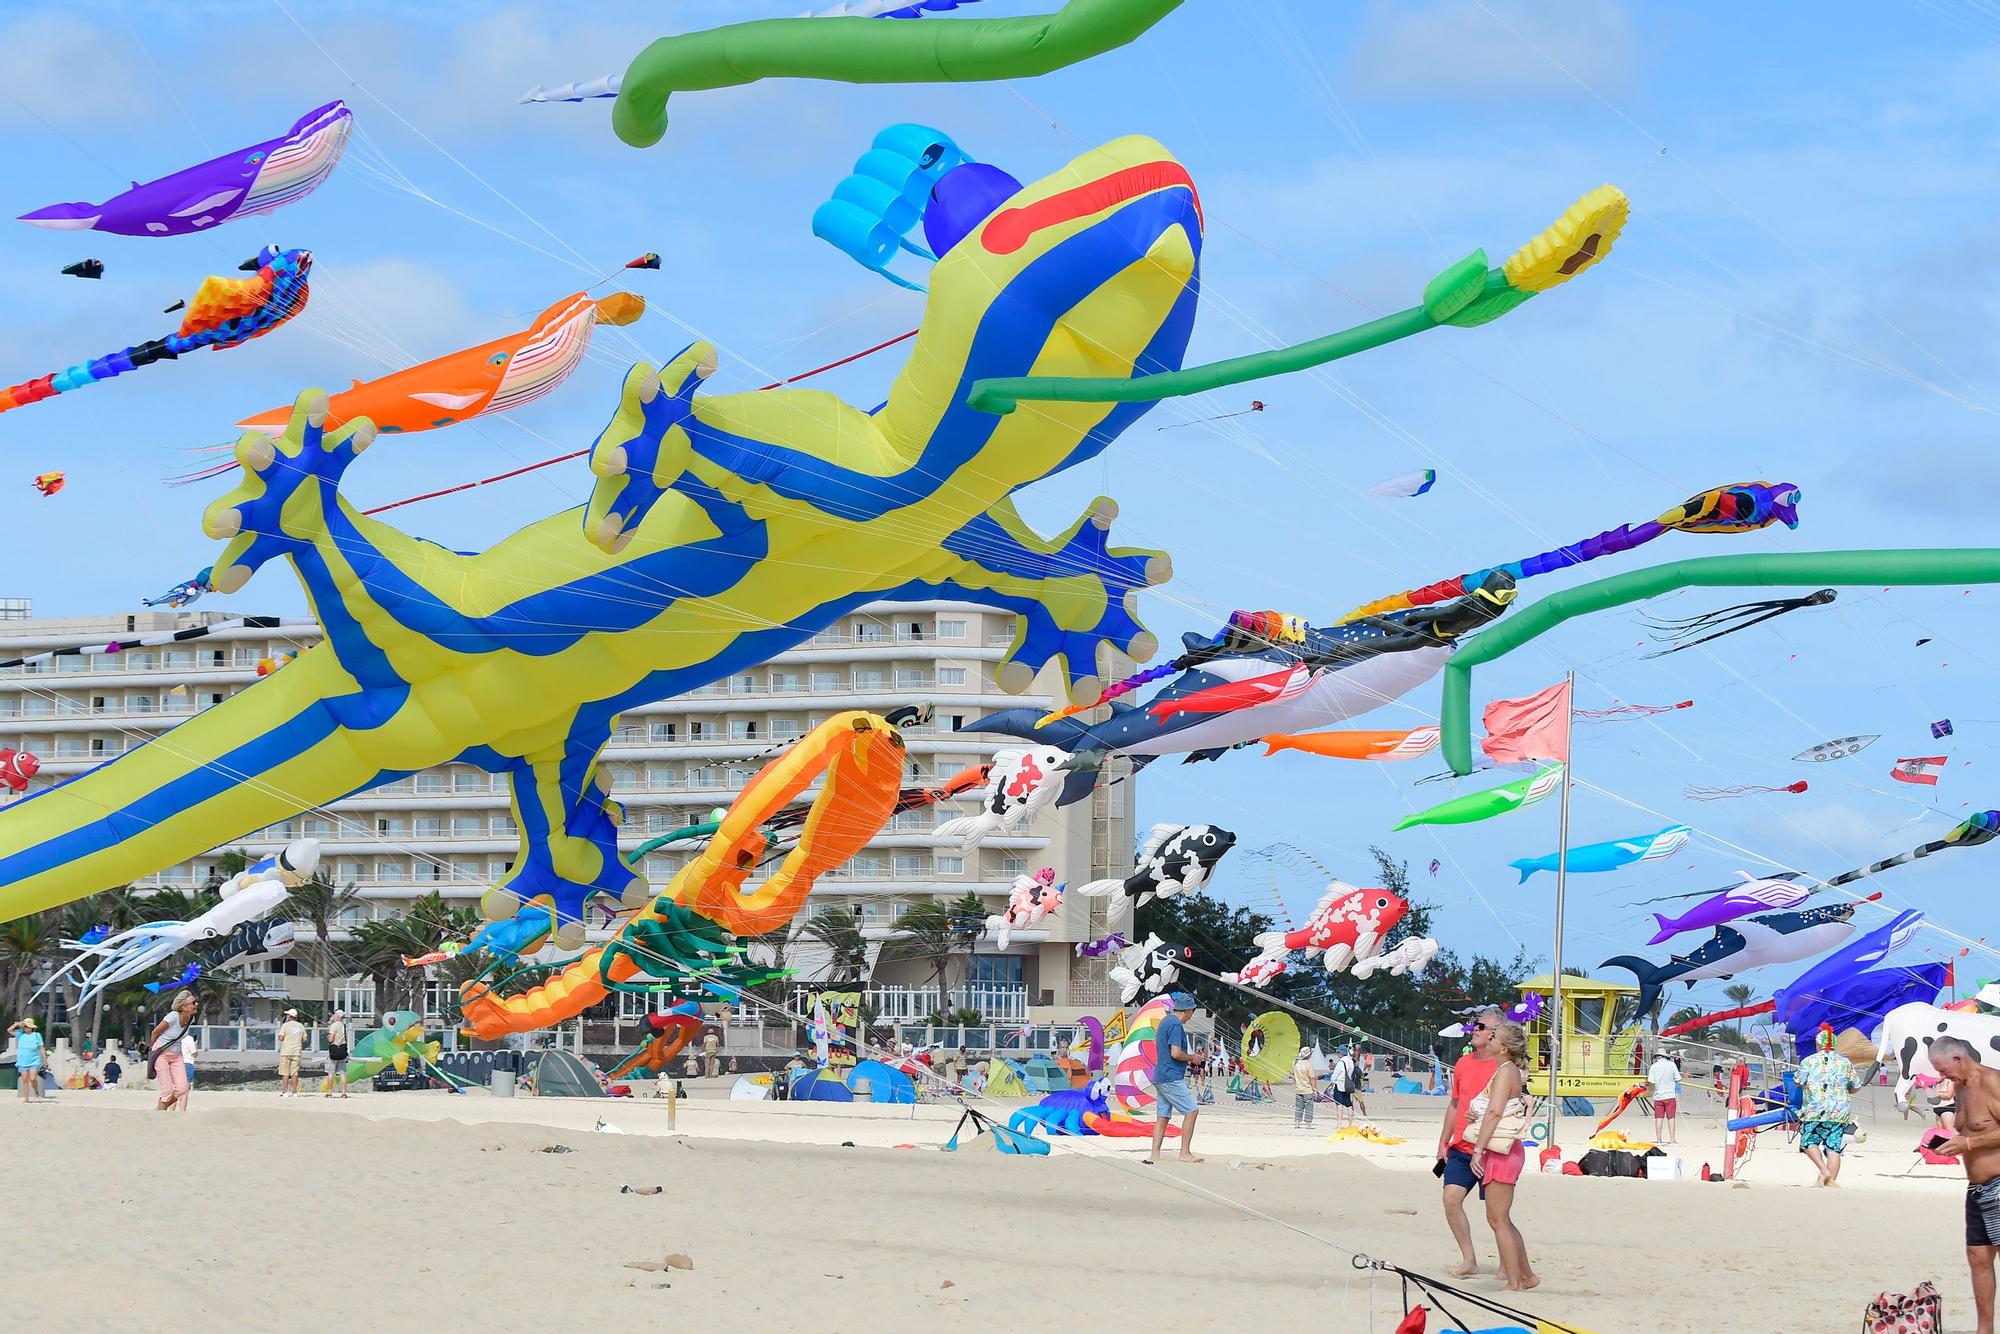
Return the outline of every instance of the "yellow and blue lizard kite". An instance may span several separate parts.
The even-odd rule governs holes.
[[[1197,303],[1203,219],[1193,181],[1159,143],[1135,135],[1089,152],[1041,182],[1000,192],[935,264],[920,334],[884,408],[872,416],[815,389],[696,397],[716,362],[710,345],[695,343],[662,369],[635,366],[589,460],[597,483],[587,505],[540,520],[482,553],[457,553],[359,514],[339,492],[341,477],[376,434],[365,419],[328,431],[326,394],[303,393],[282,436],[246,435],[235,448],[243,479],[204,514],[205,531],[228,544],[210,579],[217,592],[234,592],[273,557],[292,562],[326,637],[285,669],[126,754],[0,811],[0,921],[141,878],[312,807],[453,761],[507,776],[521,841],[511,872],[481,900],[487,917],[555,922],[558,944],[581,943],[585,901],[601,894],[638,908],[651,892],[617,855],[619,812],[597,760],[622,712],[715,682],[795,646],[857,606],[883,598],[953,597],[1018,613],[1017,636],[999,672],[1002,687],[1019,691],[1045,663],[1063,661],[1075,695],[1095,691],[1100,652],[1111,647],[1145,660],[1158,646],[1135,618],[1137,590],[1168,577],[1163,554],[1106,545],[1115,505],[1101,498],[1059,538],[1041,539],[1024,526],[1009,495],[1098,453],[1150,408],[1150,402],[1035,401],[1037,384],[1165,378],[1180,370]],[[1551,240],[1567,221],[1525,249],[1577,272],[1609,246],[1603,230]],[[1003,415],[972,406],[978,382],[1005,383],[1023,408]],[[1513,290],[1478,255],[1476,282],[1453,271],[1454,291]]]

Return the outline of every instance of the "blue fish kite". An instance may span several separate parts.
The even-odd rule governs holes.
[[[1661,859],[1672,855],[1687,844],[1693,831],[1687,825],[1672,825],[1654,834],[1606,842],[1569,849],[1565,861],[1569,872],[1601,872],[1613,870],[1640,861]],[[1520,883],[1526,883],[1536,871],[1556,871],[1560,854],[1553,853],[1542,857],[1515,860],[1509,864],[1520,872]]]

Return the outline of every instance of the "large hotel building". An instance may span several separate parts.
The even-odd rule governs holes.
[[[848,615],[800,647],[724,682],[625,714],[603,756],[613,793],[626,807],[627,846],[700,819],[730,800],[773,748],[841,710],[933,705],[934,721],[906,728],[910,783],[935,781],[986,759],[1005,739],[957,733],[954,728],[1001,706],[1052,702],[1058,683],[1046,671],[1023,697],[1002,695],[993,676],[1014,632],[1012,615],[957,602],[879,603]],[[193,861],[166,868],[150,883],[187,889],[205,883],[218,855],[235,847],[260,855],[300,836],[320,839],[324,867],[337,883],[356,885],[364,902],[338,925],[349,929],[433,890],[469,906],[505,874],[518,849],[508,787],[501,778],[467,766],[447,764],[249,833]],[[184,718],[257,683],[259,670],[318,640],[318,628],[304,622],[275,629],[231,628],[181,644],[50,659],[0,671],[0,745],[30,752],[42,761],[36,787],[77,774],[158,736]],[[896,917],[914,902],[979,894],[998,913],[1016,875],[1047,865],[1067,884],[1124,873],[1130,860],[1132,784],[1102,786],[1084,802],[1044,812],[1015,836],[989,838],[970,853],[932,833],[937,823],[976,808],[964,801],[897,816],[863,852],[814,886],[808,912],[853,914],[872,948],[888,941]],[[1004,952],[986,938],[952,968],[950,1005],[978,1009],[987,1023],[1067,1022],[1109,1000],[1104,961],[1078,958],[1073,944],[1105,933],[1103,902],[1072,895],[1038,928],[1016,932]],[[25,603],[0,603],[0,659],[157,634],[232,619],[231,614],[189,610],[106,617],[30,618]],[[869,988],[882,1022],[916,1022],[940,1007],[929,964],[872,949]],[[330,994],[293,959],[272,962],[262,1009],[289,995],[340,1002],[352,1013],[373,1010],[366,978],[335,979]],[[666,850],[645,859],[644,875],[659,888],[691,854]]]

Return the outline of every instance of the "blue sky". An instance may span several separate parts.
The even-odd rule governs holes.
[[[587,445],[633,356],[667,357],[698,331],[723,349],[718,391],[792,374],[912,327],[921,307],[811,237],[809,215],[881,125],[907,119],[946,129],[974,156],[1031,178],[1122,132],[1152,133],[1188,163],[1208,211],[1204,304],[1192,356],[1208,359],[1296,341],[1412,304],[1428,276],[1479,245],[1499,259],[1599,182],[1626,189],[1635,215],[1607,264],[1489,328],[1438,333],[1319,372],[1164,407],[1098,460],[1021,497],[1030,520],[1054,530],[1101,491],[1123,502],[1119,537],[1173,552],[1177,577],[1145,609],[1163,641],[1249,606],[1327,620],[1361,600],[1649,517],[1705,487],[1757,477],[1804,487],[1801,530],[1741,538],[1675,536],[1588,574],[1715,552],[1993,544],[2000,532],[1990,461],[1996,438],[1994,162],[2000,21],[1942,5],[1538,6],[1490,0],[1338,6],[1295,0],[1190,3],[1129,50],[1019,85],[887,88],[791,83],[679,97],[663,144],[633,151],[610,134],[607,104],[517,107],[527,86],[611,73],[664,32],[796,10],[803,0],[574,7],[299,3],[270,3],[11,5],[0,29],[0,110],[13,212],[114,191],[281,130],[310,106],[346,96],[361,128],[344,164],[314,196],[275,215],[171,241],[0,229],[0,377],[22,380],[171,329],[160,309],[270,240],[315,250],[313,307],[281,332],[231,353],[204,353],[0,418],[15,469],[12,573],[1,588],[51,615],[128,609],[214,559],[197,519],[220,485],[161,486],[242,415],[500,334],[647,249],[666,265],[629,281],[653,306],[634,329],[601,333],[590,360],[560,392],[510,417],[384,444],[348,477],[350,496],[374,504]],[[1641,608],[1573,624],[1478,674],[1477,700],[1535,690],[1573,666],[1582,704],[1697,702],[1663,719],[1580,729],[1575,841],[1593,842],[1687,821],[1701,833],[1671,862],[1572,881],[1569,960],[1591,965],[1651,934],[1633,899],[1712,887],[1777,863],[1827,875],[1931,839],[2000,796],[1981,776],[1995,762],[2000,592],[1866,589],[1699,652],[1642,662]],[[1549,877],[1518,888],[1505,862],[1554,849],[1555,803],[1482,826],[1389,834],[1396,817],[1453,793],[1430,762],[1383,768],[1245,752],[1205,766],[1157,765],[1141,786],[1142,819],[1224,823],[1250,849],[1285,840],[1365,883],[1371,841],[1409,857],[1449,944],[1547,950]],[[407,528],[476,549],[589,490],[581,464],[400,513]],[[1989,850],[1949,853],[1879,880],[1888,905],[1922,907],[1963,940],[1930,931],[1911,952],[1956,949],[1985,935]],[[1706,804],[1684,800],[1683,787],[1803,779],[1809,794]],[[286,572],[273,566],[223,608],[301,611]],[[894,374],[889,356],[819,382],[872,406]],[[1364,498],[1374,481],[1424,465],[1441,472],[1434,493],[1408,502]],[[1809,768],[1788,757],[1830,736],[1882,733],[1862,756]],[[1951,754],[1935,793],[1887,779],[1898,755]],[[1240,854],[1220,885],[1237,902],[1268,902],[1270,874]],[[1437,711],[1434,684],[1364,725],[1415,725]],[[1649,610],[1688,616],[1738,598],[1689,594]],[[24,483],[59,467],[70,490],[43,502]],[[87,254],[108,265],[100,284],[58,275]],[[1294,913],[1309,908],[1315,886],[1280,871]],[[1204,424],[1257,396],[1265,413]],[[1933,744],[1927,724],[1945,716],[1958,735]],[[1968,973],[2000,974],[1980,945]],[[1048,6],[987,0],[996,15]]]

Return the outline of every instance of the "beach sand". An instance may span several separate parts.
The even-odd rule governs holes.
[[[39,1108],[0,1097],[9,1326],[63,1329],[642,1329],[898,1328],[1191,1330],[1246,1327],[1390,1331],[1403,1312],[1399,1280],[1354,1269],[1353,1250],[1438,1276],[1454,1258],[1429,1169],[1439,1100],[1371,1095],[1375,1124],[1411,1140],[1395,1147],[1329,1145],[1327,1106],[1314,1132],[1290,1130],[1290,1102],[1206,1108],[1196,1145],[1204,1164],[1144,1166],[1142,1141],[1060,1140],[1051,1158],[1004,1157],[968,1132],[958,1153],[940,1153],[958,1109],[728,1102],[716,1088],[680,1103],[672,1137],[664,1101],[357,1093],[347,1101],[197,1090],[189,1115],[151,1114],[149,1093],[69,1092]],[[1937,1280],[1951,1329],[1971,1327],[1962,1245],[1962,1175],[1942,1167],[1900,1179],[1918,1131],[1872,1090],[1860,1120],[1871,1132],[1836,1191],[1811,1189],[1804,1159],[1768,1136],[1738,1186],[1685,1182],[1524,1177],[1516,1213],[1544,1283],[1519,1308],[1590,1331],[1851,1331],[1872,1294]],[[1712,1114],[1684,1117],[1682,1150],[1690,1177],[1720,1156],[1721,1130]],[[1462,1286],[1501,1300],[1490,1235],[1475,1207],[1473,1228],[1487,1272]],[[1454,1302],[1473,1329],[1510,1323]],[[632,1268],[686,1254],[692,1270]],[[1619,1127],[1636,1136],[1651,1129],[1631,1115]],[[627,1133],[594,1133],[599,1117]]]

